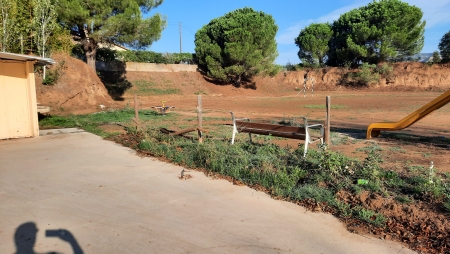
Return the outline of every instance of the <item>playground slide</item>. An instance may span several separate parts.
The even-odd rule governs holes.
[[[408,127],[418,121],[432,112],[440,108],[450,102],[450,90],[449,90],[419,109],[409,115],[401,120],[397,122],[374,123],[370,124],[367,130],[366,139],[370,139],[373,137],[378,137],[382,131],[391,131],[400,130]]]

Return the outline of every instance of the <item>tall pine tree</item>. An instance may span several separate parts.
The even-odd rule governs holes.
[[[375,64],[383,61],[399,59],[419,53],[423,47],[424,41],[424,33],[425,21],[422,21],[423,14],[420,8],[412,6],[405,2],[398,0],[375,0],[366,6],[352,10],[340,16],[340,18],[332,24],[334,35],[330,41],[328,59],[328,64],[334,66],[351,65],[356,66],[364,62]]]
[[[95,69],[96,54],[98,47],[98,43],[115,43],[128,46],[139,49],[149,46],[155,41],[159,39],[162,31],[166,25],[166,18],[159,14],[156,14],[148,18],[143,18],[142,13],[146,14],[164,2],[161,0],[122,0],[118,1],[100,0],[60,0],[58,7],[59,19],[60,24],[70,30],[75,39],[80,41],[83,47],[86,57],[88,65]]]

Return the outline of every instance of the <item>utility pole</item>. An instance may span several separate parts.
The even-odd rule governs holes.
[[[180,53],[182,53],[182,29],[181,22],[179,22],[179,27],[180,41]]]

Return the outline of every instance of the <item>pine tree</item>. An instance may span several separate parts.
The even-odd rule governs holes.
[[[236,10],[218,18],[214,19],[197,31],[195,38],[195,50],[200,66],[206,71],[208,76],[214,79],[224,82],[232,82],[239,86],[242,80],[248,80],[259,73],[264,72],[273,73],[275,67],[273,63],[278,54],[275,38],[278,28],[272,16],[264,13],[255,11],[250,8],[245,8]]]
[[[80,41],[85,53],[88,65],[95,69],[96,54],[98,47],[98,43],[115,43],[141,49],[151,45],[155,41],[159,39],[162,31],[166,25],[166,18],[159,14],[156,14],[146,19],[142,18],[142,13],[146,13],[163,3],[163,0],[122,0],[118,1],[96,0],[84,1],[86,0],[60,0],[58,7],[59,21],[65,28],[70,29],[75,39]]]
[[[366,6],[353,10],[341,15],[339,19],[332,24],[334,35],[330,41],[330,52],[328,60],[328,64],[334,66],[352,65],[356,66],[364,62],[375,64],[389,60],[401,59],[418,53],[422,50],[424,42],[424,33],[425,21],[421,21],[423,14],[419,7],[412,6],[399,0],[375,0]]]

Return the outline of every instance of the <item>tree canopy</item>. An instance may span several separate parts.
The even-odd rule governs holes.
[[[29,54],[30,53],[37,53],[42,56],[42,52],[49,52],[48,42],[49,36],[56,30],[56,16],[55,7],[58,0],[0,0],[0,50],[15,53]]]
[[[329,44],[330,50],[328,56],[328,64],[334,66],[352,65],[356,66],[363,62],[374,63],[378,63],[383,61],[399,59],[419,53],[423,47],[424,41],[424,33],[425,21],[422,21],[423,14],[420,8],[408,4],[399,0],[375,0],[366,6],[355,9],[341,15],[337,21],[333,22],[332,27],[334,34]]]
[[[104,43],[114,43],[128,46],[139,49],[149,46],[155,41],[159,39],[162,31],[166,25],[166,18],[159,14],[156,14],[148,18],[143,18],[142,13],[146,14],[163,3],[163,0],[123,0],[119,1],[99,0],[60,0],[58,5],[59,21],[66,28],[71,30],[71,32],[81,43],[85,52],[88,63],[91,67],[95,69],[95,57],[99,42]]]
[[[52,4],[51,0],[34,0],[37,2],[34,6],[33,13],[34,15],[32,24],[35,31],[36,31],[35,40],[37,43],[38,52],[42,57],[46,57],[46,45],[49,37],[57,25],[56,20],[56,16],[55,5]]]
[[[298,56],[304,65],[315,66],[323,66],[326,61],[327,55],[329,49],[328,44],[333,34],[330,23],[320,23],[318,24],[312,24],[305,28],[301,30],[299,36],[295,39],[295,43],[299,48]]]
[[[244,8],[236,10],[218,18],[212,20],[196,32],[195,37],[195,51],[201,68],[205,69],[209,77],[224,82],[233,82],[239,85],[242,80],[247,80],[262,72],[271,72],[274,68],[274,61],[278,54],[275,38],[278,28],[272,16],[259,11],[256,11],[251,8]]]
[[[439,47],[441,58],[441,62],[446,63],[450,62],[450,31],[446,33],[441,39],[438,47]]]
[[[8,50],[12,45],[12,41],[14,40],[15,32],[14,28],[13,30],[14,24],[14,18],[17,14],[17,5],[15,1],[9,0],[0,0],[0,30],[1,28],[0,35],[0,46],[1,46],[0,50],[4,52]]]

